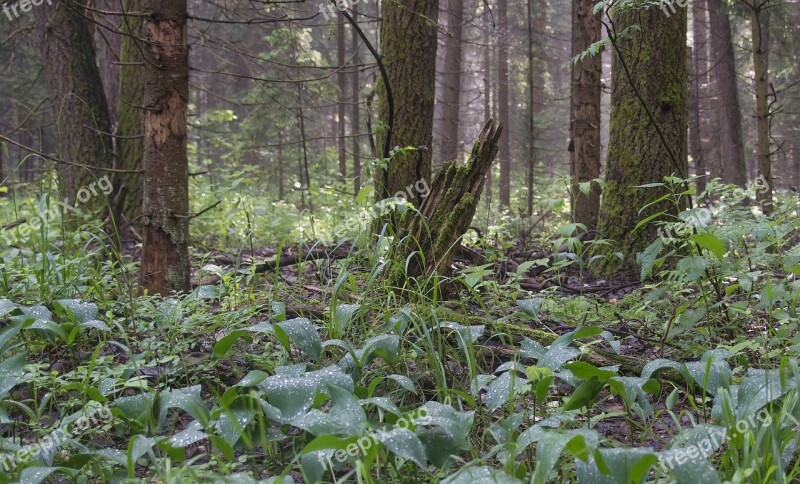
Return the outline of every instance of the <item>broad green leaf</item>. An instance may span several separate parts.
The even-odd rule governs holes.
[[[531,482],[535,484],[545,484],[550,482],[550,475],[559,459],[565,448],[570,450],[573,456],[586,460],[593,449],[588,444],[583,434],[573,431],[569,432],[547,431],[540,436],[537,442],[536,453],[536,465]]]
[[[415,434],[409,430],[401,428],[395,428],[387,432],[374,432],[375,439],[382,443],[385,447],[394,453],[406,459],[414,462],[422,468],[427,466],[426,454],[425,449],[419,438]]]
[[[311,323],[308,319],[302,318],[296,318],[291,320],[274,324],[276,335],[280,331],[284,332],[290,341],[294,343],[306,354],[316,361],[320,359],[322,348],[322,343],[316,326]],[[284,347],[289,350],[288,344],[284,344]]]
[[[505,403],[513,400],[516,393],[516,389],[528,382],[524,377],[513,374],[513,371],[509,371],[502,374],[489,384],[488,390],[486,394],[485,401],[487,407],[490,412],[495,410]]]
[[[689,238],[701,247],[708,250],[716,256],[720,260],[724,259],[725,251],[725,246],[722,241],[711,233],[705,232],[706,233],[695,234]]]
[[[235,330],[222,338],[214,345],[213,354],[215,359],[221,359],[225,357],[231,348],[239,339],[243,338],[249,342],[251,342],[252,338],[249,331],[245,330]]]
[[[460,484],[464,483],[477,484],[521,484],[521,481],[514,477],[509,475],[502,471],[488,466],[481,466],[479,467],[469,467],[463,468],[454,474],[441,481],[441,484]]]
[[[159,400],[159,427],[163,426],[167,415],[167,410],[173,408],[178,408],[189,414],[203,425],[207,425],[209,421],[209,413],[203,400],[201,394],[201,385],[196,385],[188,388],[174,389],[161,393]]]
[[[577,410],[586,407],[591,407],[593,404],[595,399],[604,386],[604,383],[600,382],[597,377],[591,377],[591,378],[582,382],[575,390],[567,402],[561,407],[562,411]]]

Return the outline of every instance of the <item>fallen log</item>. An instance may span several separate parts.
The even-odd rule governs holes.
[[[255,264],[254,271],[257,274],[274,270],[279,268],[298,264],[302,262],[324,259],[341,259],[350,256],[350,251],[343,248],[333,250],[325,249],[315,249],[302,254],[292,255],[285,255],[273,260]],[[203,285],[212,285],[221,282],[221,276],[215,275],[206,279],[193,282],[191,287],[194,288]],[[240,272],[244,270],[250,270],[250,267],[245,269],[240,269]]]

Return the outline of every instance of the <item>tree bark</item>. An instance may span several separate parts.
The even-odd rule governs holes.
[[[684,8],[666,18],[658,8],[642,9],[647,0],[637,0],[635,9],[614,12],[616,31],[611,33],[620,52],[614,49],[612,71],[612,106],[607,168],[598,228],[603,237],[614,241],[614,247],[625,251],[623,264],[608,259],[600,272],[608,273],[635,267],[635,254],[645,248],[656,237],[656,228],[652,223],[634,232],[634,228],[640,220],[660,212],[675,214],[679,209],[668,201],[642,208],[666,193],[664,189],[638,187],[645,184],[664,182],[664,177],[672,174],[685,178],[688,172],[687,151],[687,71],[686,60],[687,14]],[[615,36],[632,25],[640,25],[640,30],[629,29],[623,39]]]
[[[766,8],[770,0],[754,0],[755,5],[751,12],[751,18],[753,57],[755,80],[755,92],[757,127],[757,156],[759,175],[766,186],[757,192],[757,200],[766,214],[771,213],[772,209],[773,180],[771,170],[771,150],[770,145],[769,80],[768,76],[769,68],[768,60],[769,54],[769,12]]]
[[[345,19],[340,15],[336,25],[337,51],[338,70],[337,75],[338,99],[337,107],[338,149],[339,177],[343,182],[347,176],[346,130],[346,99],[347,83],[346,75],[344,71],[346,59],[345,24]]]
[[[131,14],[124,17],[122,21],[122,30],[124,34],[121,39],[120,58],[121,63],[117,111],[117,130],[118,166],[125,170],[139,170],[143,169],[144,147],[144,114],[141,107],[144,103],[144,60],[142,54],[145,47],[143,40],[142,16],[132,14],[143,12],[143,0],[127,0],[124,5],[124,11]],[[140,217],[142,210],[143,184],[143,175],[139,173],[127,173],[117,175],[115,186],[122,188],[126,186],[121,211],[131,223]]]
[[[571,196],[573,221],[585,225],[588,230],[594,230],[597,226],[600,204],[600,186],[591,180],[599,179],[601,150],[600,131],[601,122],[600,113],[602,59],[599,53],[595,55],[588,55],[580,62],[573,65],[571,71],[571,159],[572,177]],[[593,15],[594,0],[572,0],[572,57],[576,56],[585,51],[594,43],[600,41],[601,27],[599,15]],[[586,182],[590,183],[588,192],[584,193],[579,187]]]
[[[431,275],[435,272],[441,275],[449,274],[451,264],[460,240],[471,224],[484,186],[484,179],[498,151],[498,142],[503,126],[495,127],[493,120],[489,120],[474,143],[470,157],[466,166],[453,159],[445,162],[430,188],[430,192],[420,208],[420,214],[412,219],[407,234],[403,239],[402,250],[393,258],[395,262],[391,276],[392,286],[403,287],[405,279]]]
[[[59,139],[59,158],[69,163],[85,165],[91,168],[59,163],[56,168],[61,183],[62,195],[71,203],[79,202],[82,207],[93,211],[106,205],[106,200],[101,196],[94,195],[85,200],[82,192],[79,200],[79,190],[90,185],[103,176],[103,172],[92,170],[91,167],[108,168],[112,166],[113,150],[112,140],[109,135],[111,128],[109,113],[96,60],[95,50],[88,23],[80,12],[84,9],[80,3],[65,0],[56,2],[46,7],[34,8],[36,19],[44,74],[47,82]]]
[[[187,0],[145,0],[145,11],[149,13],[144,19],[145,43],[144,95],[145,107],[144,125],[145,135],[144,147],[143,240],[140,279],[143,287],[151,294],[165,295],[175,291],[188,291],[190,286],[188,166],[187,145],[187,110],[189,99],[189,61],[187,39]]]
[[[359,73],[361,60],[360,58],[359,45],[360,40],[356,31],[352,28],[352,34],[351,43],[353,51],[353,62],[354,68],[350,75],[351,87],[350,85],[352,100],[352,116],[351,129],[353,133],[353,173],[354,193],[358,194],[361,188],[362,183],[361,178],[361,142],[358,135],[360,128],[360,121],[361,94],[360,77]],[[352,16],[355,22],[358,22],[358,13],[355,5],[353,7]]]
[[[491,32],[492,28],[491,14],[487,7],[488,4],[484,4],[483,19],[484,40],[485,44],[483,47],[483,91],[484,119],[493,119],[492,98],[493,91],[492,87],[492,73],[491,62],[492,40]],[[487,172],[485,185],[486,195],[490,205],[491,205],[493,193],[493,182],[492,167]]]
[[[503,207],[510,207],[510,174],[511,170],[510,147],[509,80],[508,54],[509,44],[509,36],[507,12],[508,8],[507,0],[498,0],[497,7],[498,29],[498,76],[497,80],[498,90],[498,115],[500,124],[505,128],[501,133],[499,148],[500,177],[499,184],[499,194],[500,202]]]
[[[737,86],[737,74],[731,32],[730,20],[721,0],[707,0],[711,38],[712,65],[716,66],[711,70],[718,109],[717,117],[719,134],[720,168],[720,177],[727,183],[735,184],[744,187],[746,180],[746,169],[741,127],[741,112]]]
[[[446,39],[446,50],[444,68],[444,73],[442,77],[443,89],[443,147],[441,155],[443,161],[459,159],[459,118],[461,98],[461,82],[463,17],[463,0],[449,0],[448,19],[448,35]]]
[[[701,101],[704,97],[708,66],[707,49],[707,39],[705,15],[705,10],[695,3],[692,11],[693,15],[692,24],[694,43],[692,50],[689,92],[689,121],[690,129],[689,150],[694,166],[695,175],[698,176],[696,183],[698,195],[705,191],[707,180],[706,156],[705,147],[703,143],[704,131],[702,127],[703,114],[705,114],[701,108]]]
[[[388,168],[379,170],[376,177],[376,201],[382,200],[403,192],[410,202],[419,207],[423,201],[420,194],[408,188],[420,180],[431,181],[431,158],[435,87],[435,74],[437,39],[438,0],[384,0],[382,4],[381,50],[394,100],[394,117],[390,125],[391,132],[390,147],[414,147],[414,151],[396,154],[389,162]],[[389,125],[388,113],[389,109],[388,98],[382,82],[379,82],[379,118],[384,125]],[[383,146],[386,135],[386,128],[380,133],[378,146]]]

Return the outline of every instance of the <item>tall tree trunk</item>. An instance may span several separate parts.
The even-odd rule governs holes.
[[[612,106],[607,168],[598,228],[604,237],[615,241],[614,247],[626,252],[622,267],[610,259],[601,270],[607,273],[634,267],[635,254],[645,248],[656,236],[656,227],[652,224],[633,232],[639,221],[658,212],[677,213],[677,207],[667,202],[646,206],[666,193],[663,189],[638,187],[645,184],[663,182],[666,175],[686,176],[688,171],[687,154],[687,65],[686,57],[687,17],[686,9],[680,9],[668,18],[655,8],[643,9],[648,0],[637,0],[635,9],[614,12],[616,30],[611,36],[626,30],[624,38],[614,38],[619,51],[613,54],[612,79]],[[638,30],[628,29],[631,25],[640,25]]]
[[[757,193],[757,199],[765,213],[770,213],[772,209],[773,180],[771,170],[770,128],[769,97],[768,59],[769,55],[769,22],[770,14],[767,7],[770,0],[754,0],[754,5],[751,12],[751,18],[753,57],[755,80],[755,92],[757,127],[757,157],[759,173],[766,187]]]
[[[498,89],[498,113],[500,124],[502,128],[499,145],[500,170],[499,193],[500,202],[503,207],[510,207],[510,174],[511,170],[510,147],[509,82],[508,51],[509,47],[509,34],[507,14],[508,5],[506,0],[498,0],[497,6],[498,32],[499,39],[498,46],[498,77],[497,81]]]
[[[449,0],[448,19],[448,35],[446,39],[446,49],[444,71],[442,78],[443,88],[443,147],[441,155],[443,161],[459,159],[459,117],[461,98],[461,82],[463,15],[463,0]]]
[[[352,101],[352,116],[351,129],[353,133],[353,175],[354,191],[357,195],[361,188],[362,183],[361,176],[361,141],[358,135],[360,128],[360,101],[361,97],[360,74],[359,76],[361,59],[360,60],[359,44],[360,40],[355,29],[352,29],[352,34],[351,43],[353,51],[353,70],[350,76]],[[358,22],[358,13],[355,4],[352,11],[352,16],[355,22]]]
[[[587,56],[572,66],[571,79],[571,154],[572,184],[571,189],[573,222],[584,224],[588,230],[596,229],[600,205],[600,186],[592,181],[600,176],[601,143],[600,138],[600,108],[602,65],[602,58],[599,54]],[[585,51],[594,43],[600,41],[601,27],[599,15],[592,14],[594,0],[572,0],[572,53],[573,57]],[[587,194],[581,188],[581,184],[590,183]]]
[[[379,119],[391,128],[390,147],[415,147],[415,151],[396,154],[389,163],[388,169],[379,171],[376,177],[376,197],[379,201],[405,191],[409,200],[417,206],[421,206],[422,196],[413,189],[408,195],[408,187],[423,179],[430,184],[431,176],[431,147],[433,123],[437,37],[438,0],[384,0],[382,6],[381,39],[381,50],[393,97],[394,117],[390,124],[388,97],[382,82],[379,81]],[[378,146],[383,147],[386,134],[385,129],[379,138]]]
[[[73,165],[59,164],[57,170],[61,183],[62,195],[71,202],[75,202],[82,187],[89,186],[103,174],[90,168],[95,167],[107,168],[112,166],[113,144],[110,136],[111,126],[108,109],[96,60],[95,48],[87,21],[81,14],[83,8],[80,2],[58,1],[51,5],[34,8],[36,19],[44,74],[47,82],[60,144],[59,158]],[[103,197],[94,195],[87,200],[78,200],[85,209],[93,210],[106,205]]]
[[[188,163],[187,148],[187,111],[189,99],[189,62],[187,38],[187,0],[146,0],[144,27],[146,41],[143,45],[146,60],[144,72],[145,129],[144,156],[143,231],[142,258],[140,272],[141,285],[150,293],[166,295],[173,291],[188,291],[190,287]]]
[[[690,129],[689,152],[694,164],[695,173],[698,177],[696,182],[698,195],[705,190],[707,182],[706,155],[703,143],[703,136],[701,106],[701,100],[704,96],[708,65],[706,50],[707,46],[705,11],[701,6],[695,3],[692,10],[693,17],[692,24],[694,43],[692,51],[689,91],[689,124]]]
[[[536,111],[536,91],[540,86],[535,85],[534,48],[533,9],[532,4],[533,0],[527,0],[527,26],[528,48],[528,97],[528,154],[526,180],[526,194],[527,208],[526,213],[528,217],[532,216],[533,210],[534,172],[536,160],[535,125]]]
[[[142,17],[134,14],[143,12],[143,0],[127,0],[124,4],[124,11],[132,13],[123,17],[120,56],[121,63],[117,111],[117,131],[118,167],[127,170],[142,170],[144,153],[144,115],[141,107],[144,103],[144,62],[142,53],[145,48],[143,40]],[[132,222],[140,217],[142,210],[143,182],[142,173],[119,174],[115,185],[124,191],[121,210],[128,220]]]
[[[346,75],[344,71],[346,59],[345,24],[345,19],[340,14],[337,24],[336,36],[337,40],[337,59],[338,63],[337,82],[338,91],[337,116],[337,122],[338,134],[337,138],[338,150],[339,175],[341,180],[345,179],[347,175],[346,131],[346,89],[347,91]]]
[[[721,174],[723,181],[741,186],[746,183],[746,170],[744,152],[744,146],[742,141],[741,114],[737,85],[737,79],[735,59],[731,34],[730,20],[723,4],[722,0],[707,0],[711,38],[712,65],[715,66],[712,73],[718,108],[718,121]]]
[[[484,4],[483,21],[484,38],[483,55],[483,88],[484,120],[493,119],[492,100],[492,73],[491,62],[492,40],[492,19],[491,12],[485,7],[489,4]],[[493,182],[492,167],[487,170],[485,191],[487,200],[491,205],[493,193]]]

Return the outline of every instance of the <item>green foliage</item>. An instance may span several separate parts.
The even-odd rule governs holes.
[[[781,200],[770,219],[741,203],[747,192],[711,183],[712,204],[682,212],[662,226],[661,238],[640,255],[643,287],[611,302],[590,294],[565,296],[549,289],[533,295],[522,287],[532,269],[553,282],[587,277],[594,262],[576,224],[554,226],[549,244],[572,255],[530,259],[499,282],[489,262],[469,268],[460,276],[469,305],[454,311],[436,303],[435,290],[418,294],[418,304],[404,306],[379,278],[393,240],[388,237],[376,251],[330,264],[332,273],[323,283],[322,309],[298,314],[296,288],[279,282],[281,274],[225,273],[219,286],[203,286],[179,298],[130,297],[125,285],[112,282],[130,276],[130,267],[104,262],[100,236],[76,246],[60,242],[56,232],[39,242],[52,253],[41,283],[18,259],[20,248],[7,248],[0,312],[0,420],[9,430],[0,435],[0,455],[13,454],[1,482],[151,479],[169,481],[287,482],[292,474],[313,483],[352,479],[367,482],[482,482],[644,482],[650,480],[791,482],[800,477],[796,428],[800,412],[797,315],[800,256],[795,253],[796,199]],[[57,446],[22,461],[14,455],[65,431]],[[107,407],[109,419],[79,427],[78,418]],[[631,347],[641,335],[658,354],[630,356]],[[60,285],[55,275],[79,267],[90,272]]]

